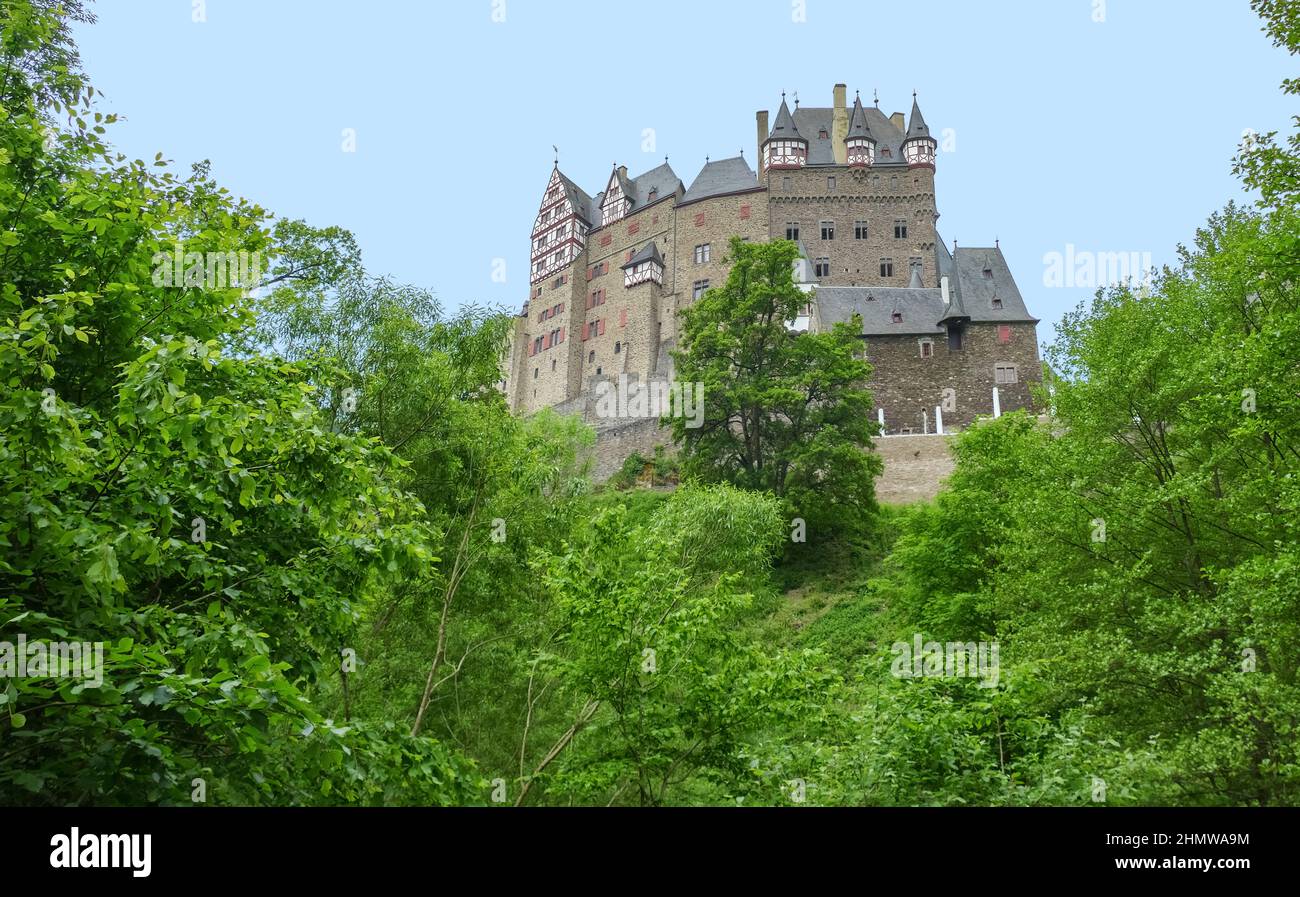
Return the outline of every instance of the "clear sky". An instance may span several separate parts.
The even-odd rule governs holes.
[[[707,157],[755,156],[755,110],[777,108],[784,89],[809,106],[829,106],[836,81],[869,98],[878,89],[882,112],[909,111],[914,88],[933,134],[951,138],[937,165],[938,228],[948,244],[989,245],[998,237],[1031,311],[1044,320],[1039,340],[1050,342],[1053,322],[1093,290],[1044,285],[1045,255],[1052,252],[1148,252],[1156,266],[1167,262],[1211,212],[1244,194],[1229,169],[1243,129],[1287,131],[1294,108],[1277,86],[1291,71],[1287,54],[1271,46],[1245,0],[964,0],[892,3],[823,0],[422,0],[98,0],[99,23],[77,31],[87,71],[106,96],[103,107],[127,117],[109,134],[123,153],[146,159],[160,150],[182,170],[206,157],[220,183],[279,215],[346,227],[357,235],[368,270],[429,288],[450,308],[472,300],[517,308],[527,296],[529,234],[558,144],[562,170],[593,195],[602,189],[615,160],[636,175],[668,158],[688,187]],[[355,129],[355,152],[344,152],[344,129]],[[497,258],[505,260],[505,282],[492,278]]]

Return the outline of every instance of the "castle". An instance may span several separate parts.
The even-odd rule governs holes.
[[[772,127],[767,110],[757,112],[758,172],[741,156],[707,162],[687,188],[666,162],[633,178],[619,165],[593,198],[554,166],[532,232],[530,295],[516,319],[499,383],[512,409],[525,414],[546,407],[582,415],[596,427],[607,471],[628,453],[668,441],[654,420],[602,420],[594,413],[592,397],[600,380],[671,381],[679,326],[677,312],[727,276],[726,253],[730,238],[795,241],[801,251],[794,278],[810,296],[809,306],[790,326],[816,332],[859,315],[866,354],[874,369],[871,386],[885,435],[934,432],[936,409],[946,431],[961,429],[979,416],[1032,405],[1030,385],[1042,379],[1035,327],[999,247],[946,247],[936,230],[935,166],[938,147],[914,97],[910,118],[847,100],[845,84],[837,84],[830,108],[788,107],[784,95]]]

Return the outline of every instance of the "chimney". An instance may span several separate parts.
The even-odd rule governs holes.
[[[764,174],[762,147],[770,132],[768,123],[769,119],[769,114],[767,110],[761,110],[756,113],[757,141],[757,152],[756,157],[758,169],[757,172],[760,180]]]
[[[619,165],[618,170],[619,174],[624,178],[626,178],[628,169],[625,165]]]
[[[833,93],[833,107],[831,137],[833,158],[836,164],[843,165],[847,164],[847,147],[844,141],[847,137],[849,123],[846,102],[846,84],[834,84]]]
[[[896,112],[890,116],[891,123],[897,127],[899,131],[905,134],[907,130],[904,113]]]

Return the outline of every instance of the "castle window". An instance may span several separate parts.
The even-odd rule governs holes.
[[[923,358],[929,358],[933,356],[933,342],[929,339],[920,341],[920,356]]]
[[[614,354],[620,354],[621,350],[621,341],[616,341],[614,348]]]
[[[553,358],[552,363],[552,371],[555,371],[556,369],[557,364],[557,360]]]
[[[836,190],[836,180],[835,176],[827,176],[827,186],[828,192]]]
[[[629,236],[633,236],[639,232],[640,226],[639,222],[631,222],[628,226],[627,232]]]
[[[995,365],[995,382],[998,384],[1014,384],[1018,382],[1017,369],[1015,364],[1003,363]]]
[[[800,230],[798,222],[786,222],[786,239],[792,241],[798,241],[800,237]]]
[[[858,240],[868,239],[868,222],[864,220],[858,220],[854,222],[854,238]]]
[[[748,220],[751,216],[751,204],[741,204],[739,212],[739,216],[741,220]]]
[[[792,187],[792,179],[788,176],[784,176],[782,179],[782,189],[785,193],[791,191]]]
[[[907,236],[907,224],[906,220],[899,219],[894,221],[894,239],[905,239]]]
[[[533,379],[537,379],[538,377],[539,372],[539,368],[535,368],[534,370]]]
[[[834,222],[829,220],[824,220],[820,222],[820,232],[822,240],[834,240]]]
[[[612,234],[605,234],[601,236],[600,242],[600,246],[608,246],[612,241]]]
[[[815,259],[814,270],[815,276],[819,278],[830,276],[831,272],[830,262],[829,258],[824,257]]]
[[[602,368],[598,366],[596,370],[596,373],[598,376],[602,374]]]
[[[1000,325],[998,328],[998,342],[1004,344],[1009,343],[1011,339],[1011,328],[1007,325]]]
[[[991,307],[994,309],[1003,309],[1003,302],[1001,298],[994,296],[991,300]]]
[[[533,353],[541,352],[543,348],[544,338],[543,336],[539,336],[534,339]]]
[[[698,227],[703,225],[705,220],[705,216],[702,212],[696,214],[694,220],[694,225]]]
[[[701,279],[703,280],[698,280],[693,283],[693,299],[699,299],[709,288],[709,279]]]
[[[694,252],[695,263],[700,264],[709,262],[711,257],[711,244],[704,244],[695,245]]]
[[[561,275],[556,279],[554,286],[557,287],[562,286],[567,283],[567,275]]]
[[[590,363],[594,363],[595,359],[595,354],[594,350],[589,352],[588,361]]]
[[[894,273],[893,268],[893,263],[892,259],[886,258],[881,260],[880,265],[880,277],[892,277]]]

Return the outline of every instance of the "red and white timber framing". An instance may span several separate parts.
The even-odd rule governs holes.
[[[569,198],[560,173],[556,167],[547,186],[531,236],[531,284],[535,284],[568,267],[584,248],[588,224],[580,219]]]

